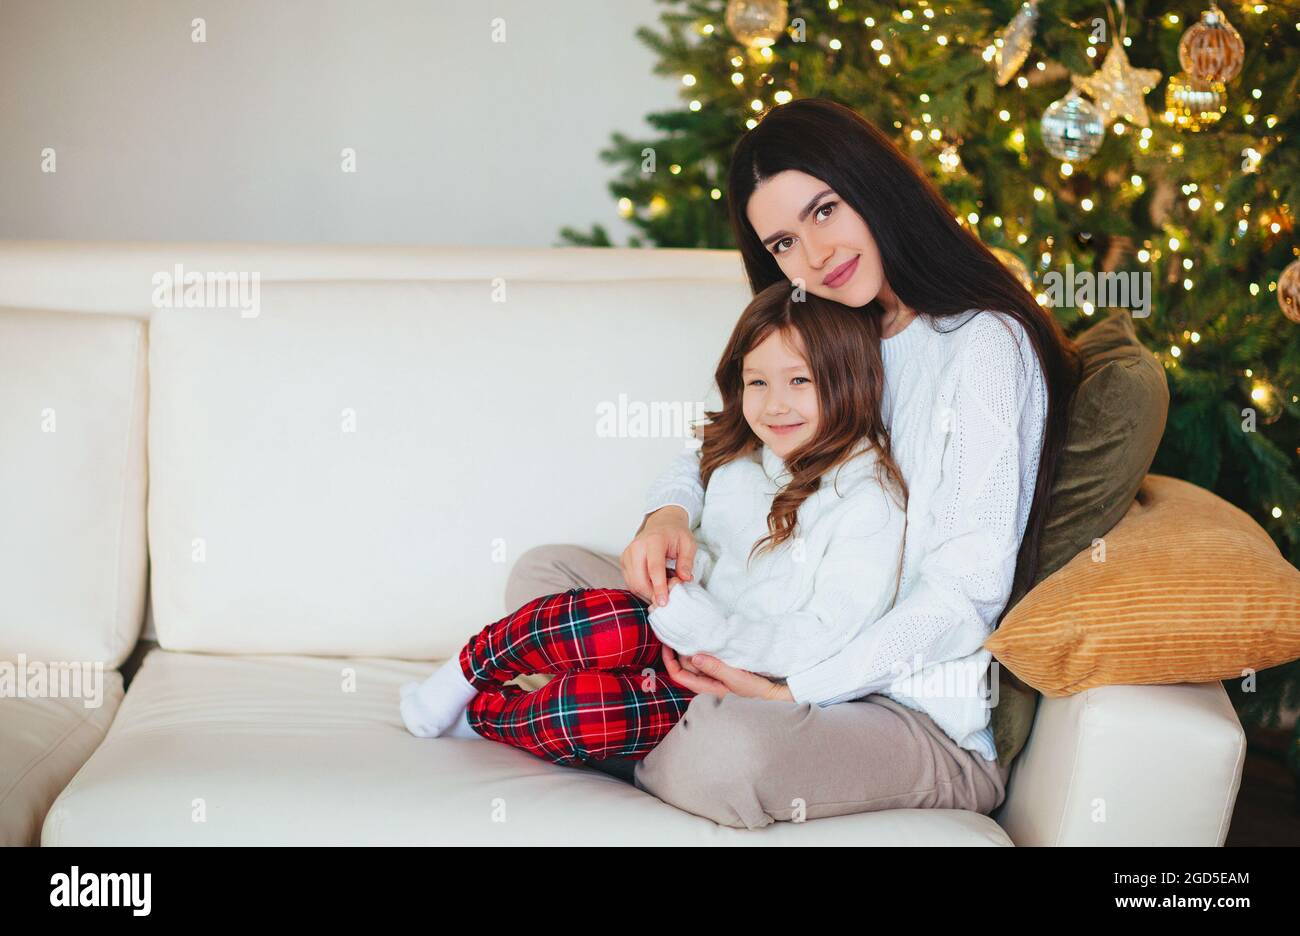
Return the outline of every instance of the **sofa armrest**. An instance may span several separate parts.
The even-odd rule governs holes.
[[[1221,682],[1198,684],[1099,687],[1066,697],[1040,699],[1029,741],[1013,763],[1004,804],[992,814],[1017,845],[1175,845],[1220,846],[1225,840],[1242,774],[1246,746],[1244,732]]]

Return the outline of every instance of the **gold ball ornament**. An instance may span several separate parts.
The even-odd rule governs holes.
[[[1033,293],[1035,289],[1034,282],[1025,264],[1016,254],[1004,248],[991,246],[990,250],[999,260],[1005,266],[1015,275],[1028,292]]]
[[[1117,36],[1101,67],[1087,77],[1071,76],[1073,85],[1092,97],[1102,113],[1103,122],[1109,125],[1122,118],[1140,127],[1149,127],[1149,116],[1142,97],[1161,80],[1161,72],[1156,69],[1134,68],[1129,62],[1120,40]]]
[[[1278,281],[1277,294],[1278,303],[1284,315],[1292,322],[1300,325],[1300,258],[1291,262],[1283,271]]]
[[[774,44],[788,23],[788,8],[786,0],[728,0],[725,16],[725,21],[730,32],[739,42],[751,49],[759,49]]]
[[[1186,73],[1201,80],[1229,82],[1239,74],[1244,60],[1244,43],[1240,35],[1216,4],[1212,3],[1210,9],[1202,13],[1200,21],[1188,28],[1180,39],[1178,51],[1180,64]]]
[[[1227,109],[1225,84],[1221,81],[1200,79],[1187,73],[1171,76],[1166,91],[1166,112],[1172,114],[1177,129],[1197,132],[1218,122]]]

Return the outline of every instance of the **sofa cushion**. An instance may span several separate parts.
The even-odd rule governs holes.
[[[123,697],[123,678],[119,671],[105,669],[93,697],[89,692],[78,698],[58,696],[0,698],[0,846],[39,846],[42,826],[51,805],[104,738]]]
[[[418,738],[405,731],[397,708],[401,683],[425,676],[434,665],[368,658],[331,658],[275,655],[235,657],[154,650],[143,660],[107,738],[54,804],[44,827],[42,845],[519,844],[912,844],[1010,845],[1010,840],[991,818],[963,810],[900,810],[779,823],[757,830],[734,829],[679,810],[629,784],[591,768],[556,765],[509,746],[479,738]]]
[[[1033,583],[1017,587],[1007,605],[1014,609],[1025,594],[1115,525],[1127,510],[1152,463],[1166,424],[1169,401],[1168,383],[1158,359],[1138,340],[1130,312],[1120,308],[1076,337],[1083,366],[1081,381],[1072,405],[1067,437],[1052,492],[1050,509],[1039,547],[1039,571]],[[1009,765],[1026,742],[1034,721],[1038,693],[1017,680],[1014,673],[999,669],[998,702],[990,716],[1000,763]]]
[[[1023,681],[1049,696],[1069,695],[1095,686],[1206,682],[1237,677],[1300,658],[1300,571],[1287,562],[1270,536],[1243,511],[1209,491],[1179,479],[1151,473],[1126,514],[1095,549],[1081,553],[1033,590],[1005,619],[985,645]]]
[[[146,508],[146,326],[142,321],[98,314],[0,309],[0,576],[0,660],[81,661],[116,668],[128,657],[139,637],[144,617],[147,574]]]

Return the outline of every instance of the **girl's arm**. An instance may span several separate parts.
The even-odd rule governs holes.
[[[906,514],[877,485],[867,484],[850,511],[839,520],[815,573],[813,595],[802,609],[767,615],[749,609],[731,612],[708,591],[691,581],[673,588],[667,606],[653,609],[648,619],[660,640],[677,650],[679,654],[708,653],[733,666],[753,672],[778,676],[799,672],[840,651],[867,623],[877,620],[896,598]]]
[[[898,679],[933,663],[960,659],[979,652],[1010,595],[1021,540],[1038,470],[1046,408],[1046,392],[1040,367],[1031,346],[1024,350],[995,316],[988,315],[966,326],[974,329],[959,361],[951,434],[944,449],[941,481],[931,508],[929,546],[920,561],[917,579],[907,594],[876,622],[835,656],[788,678],[787,685],[795,701],[830,705],[889,688]]]
[[[686,449],[676,457],[667,468],[654,482],[646,495],[644,515],[648,515],[665,506],[677,505],[687,512],[687,529],[693,529],[698,525],[703,507],[705,490],[700,477],[700,456],[701,448]]]

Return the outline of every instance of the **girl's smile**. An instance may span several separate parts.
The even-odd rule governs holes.
[[[744,357],[742,373],[743,381],[742,408],[745,419],[758,439],[784,459],[814,436],[818,427],[820,407],[812,373],[808,366],[802,337],[796,329],[773,331]]]

